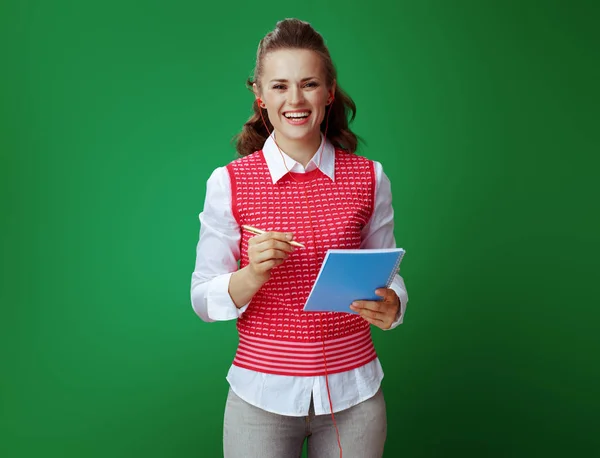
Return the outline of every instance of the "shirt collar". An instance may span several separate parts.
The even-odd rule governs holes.
[[[282,177],[288,173],[288,170],[292,172],[309,172],[317,168],[334,182],[334,169],[335,149],[331,142],[321,134],[321,143],[317,151],[305,168],[289,156],[283,151],[280,152],[278,147],[275,142],[272,133],[265,142],[262,151],[274,184],[278,182]]]

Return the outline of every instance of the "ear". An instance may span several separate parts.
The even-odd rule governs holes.
[[[327,103],[327,105],[331,104],[334,101],[336,89],[337,87],[336,80],[334,80],[329,91],[329,95]]]
[[[256,83],[253,83],[252,89],[255,96],[255,98],[260,100],[260,92]]]
[[[253,92],[257,101],[258,105],[262,108],[266,108],[266,107],[260,96],[260,93],[256,84],[257,83],[253,83]]]

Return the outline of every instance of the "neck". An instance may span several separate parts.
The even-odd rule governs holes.
[[[319,131],[314,137],[309,140],[305,139],[299,140],[288,139],[283,136],[278,136],[276,131],[275,133],[275,139],[277,144],[282,151],[297,162],[306,167],[319,148],[321,141],[321,136]]]

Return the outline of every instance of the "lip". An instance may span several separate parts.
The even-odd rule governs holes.
[[[306,124],[308,122],[312,115],[312,110],[306,109],[299,109],[295,110],[287,110],[283,112],[282,113],[283,118],[287,121],[287,123],[291,125],[298,126]],[[284,115],[287,113],[301,113],[303,112],[307,112],[310,114],[306,118],[300,119],[288,118]]]

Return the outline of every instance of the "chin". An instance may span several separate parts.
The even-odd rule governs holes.
[[[300,141],[304,140],[308,141],[312,139],[320,134],[319,130],[311,129],[312,130],[294,128],[290,129],[285,126],[287,128],[278,130],[281,135],[287,139],[295,141]]]

